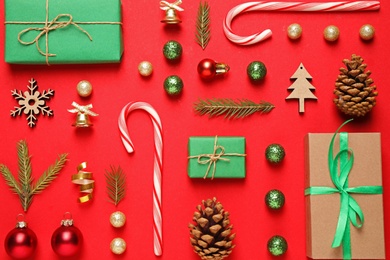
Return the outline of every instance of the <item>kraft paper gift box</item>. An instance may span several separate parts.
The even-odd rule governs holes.
[[[245,164],[245,137],[190,137],[188,143],[188,174],[190,178],[245,178],[246,173]]]
[[[309,134],[305,137],[306,153],[306,235],[307,242],[306,249],[308,257],[314,259],[385,259],[384,225],[383,212],[381,155],[381,142],[379,133],[361,133],[341,134],[344,141],[340,143],[340,134],[337,134],[334,143],[334,149],[329,148],[333,134]],[[336,187],[330,176],[328,158],[328,150],[333,150],[333,159],[340,150],[340,145],[344,151],[339,155],[343,160],[343,173],[339,176],[334,176],[338,184],[344,191],[340,192]],[[364,216],[364,224],[359,228],[353,226],[347,214],[351,213],[352,219],[357,216],[352,208],[356,208],[357,204]],[[351,159],[351,154],[344,149],[352,149],[354,162],[348,176],[345,181],[348,165],[347,161]],[[338,169],[337,158],[329,161],[334,164],[331,168]],[[336,241],[332,248],[334,240],[342,243],[338,246]],[[346,148],[345,138],[347,138],[348,148]],[[340,220],[340,229],[336,229]],[[310,196],[308,189],[313,189]],[[335,239],[337,230],[339,237]],[[361,223],[358,218],[357,224]],[[367,189],[361,186],[369,187]]]
[[[5,61],[9,63],[22,64],[48,64],[105,63],[120,62],[123,50],[121,20],[121,0],[5,0],[5,30],[6,34],[5,45]]]

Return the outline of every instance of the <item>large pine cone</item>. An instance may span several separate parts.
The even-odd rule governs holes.
[[[359,55],[352,54],[351,60],[345,59],[343,61],[347,68],[340,68],[340,74],[335,83],[336,89],[335,87],[334,94],[338,97],[333,100],[334,102],[341,111],[348,115],[355,117],[363,116],[370,111],[376,105],[376,97],[379,93],[375,91],[377,86],[371,85],[374,81],[369,77],[372,71],[366,70],[367,64],[363,64],[363,60]]]
[[[195,225],[189,223],[190,233],[190,240],[195,252],[203,259],[208,260],[221,260],[229,256],[234,246],[231,241],[235,238],[235,234],[231,234],[233,226],[230,223],[228,212],[224,211],[222,204],[215,199],[217,198],[202,200],[203,208],[201,204],[197,206],[197,210],[194,214],[193,218]]]

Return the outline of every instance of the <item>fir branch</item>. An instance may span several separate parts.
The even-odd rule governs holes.
[[[8,167],[2,164],[0,164],[0,171],[7,184],[13,192],[20,196],[22,193],[21,187],[12,174]]]
[[[207,1],[202,2],[204,3],[200,2],[197,15],[196,30],[197,28],[196,36],[196,40],[197,42],[202,48],[204,50],[208,44],[210,40],[210,14],[209,16],[210,11],[210,7]]]
[[[18,165],[19,169],[18,172],[18,176],[22,193],[26,195],[30,194],[31,190],[32,182],[33,181],[31,173],[31,165],[28,147],[26,141],[24,140],[20,140],[17,145],[18,157]]]
[[[105,178],[106,176],[106,181],[107,193],[110,199],[110,200],[113,204],[118,205],[120,201],[124,198],[126,191],[126,177],[119,165],[117,169],[113,166],[110,166],[111,170],[112,171],[106,171]]]
[[[195,111],[201,115],[207,114],[211,117],[218,116],[225,114],[225,118],[229,119],[234,118],[243,118],[253,114],[257,112],[264,113],[268,113],[275,107],[271,103],[263,101],[256,103],[252,101],[246,99],[242,99],[236,100],[225,98],[227,99],[208,99],[204,100],[200,99],[194,106]]]
[[[31,196],[35,194],[37,194],[41,192],[46,188],[47,188],[52,181],[56,178],[61,170],[64,166],[67,160],[67,155],[69,155],[65,153],[60,155],[59,154],[59,159],[55,161],[54,165],[50,165],[48,169],[43,173],[36,183],[32,188],[31,192]]]

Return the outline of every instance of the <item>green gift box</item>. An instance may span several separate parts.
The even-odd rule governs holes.
[[[5,0],[5,61],[9,63],[24,64],[48,64],[105,63],[120,62],[123,50],[121,20],[121,0],[13,0]]]
[[[190,178],[245,178],[246,173],[245,164],[245,137],[190,137],[188,143],[188,150],[189,154],[188,159],[188,174]]]

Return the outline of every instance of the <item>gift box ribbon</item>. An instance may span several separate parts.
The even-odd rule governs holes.
[[[213,169],[211,179],[213,179],[216,171],[216,163],[220,160],[229,162],[231,160],[222,156],[241,156],[245,158],[246,154],[233,153],[225,153],[225,148],[222,146],[217,144],[218,137],[216,136],[214,140],[214,144],[213,153],[211,154],[202,154],[190,156],[189,155],[188,159],[192,159],[197,158],[198,163],[203,165],[207,165],[208,163],[208,167],[205,174],[203,178],[206,179],[210,171],[212,165],[213,165]]]
[[[18,37],[18,41],[22,44],[26,46],[31,45],[35,43],[37,51],[46,58],[46,64],[49,65],[49,57],[57,56],[55,55],[57,54],[49,53],[49,32],[66,27],[70,25],[74,26],[82,32],[92,41],[91,35],[85,30],[78,25],[81,24],[103,24],[122,25],[122,22],[74,22],[71,14],[60,14],[56,16],[53,20],[49,21],[49,0],[46,0],[46,18],[44,22],[39,22],[29,21],[25,22],[17,21],[8,21],[4,24],[43,24],[43,27],[30,27],[23,30],[19,32]],[[31,41],[26,41],[22,40],[23,35],[32,31],[39,31],[38,35]],[[45,35],[45,52],[39,45],[39,40]]]
[[[334,134],[331,140],[328,153],[328,164],[330,177],[335,187],[310,187],[305,190],[305,195],[321,195],[339,193],[340,195],[340,209],[337,226],[332,245],[333,249],[342,245],[343,251],[343,259],[352,259],[350,229],[350,223],[357,228],[361,228],[364,223],[364,215],[362,210],[358,203],[351,195],[352,193],[367,194],[382,194],[383,190],[382,186],[368,186],[348,187],[348,181],[349,175],[351,172],[354,161],[354,155],[352,150],[348,146],[348,133],[344,132],[340,133],[340,150],[334,158],[333,152],[334,148],[334,141],[337,134],[343,126],[352,120],[352,119],[343,123]]]

